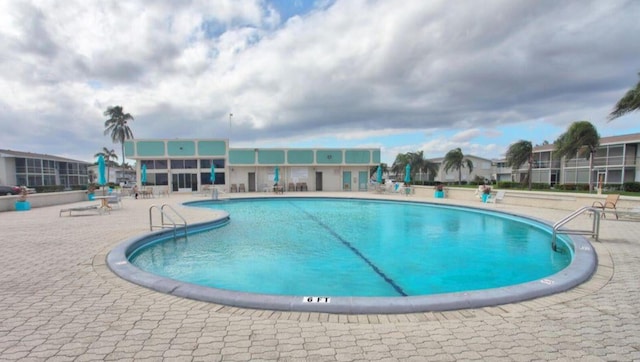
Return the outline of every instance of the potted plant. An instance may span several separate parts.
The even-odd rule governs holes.
[[[438,184],[435,186],[435,190],[434,197],[437,198],[444,198],[444,185],[442,184]]]
[[[27,200],[28,196],[28,190],[26,187],[22,186],[19,188],[21,189],[19,197],[15,204],[16,211],[26,211],[31,209],[31,206],[29,201]]]
[[[95,194],[96,186],[94,183],[90,183],[87,189],[88,200],[89,199],[90,201],[94,200]]]
[[[481,197],[482,197],[482,202],[486,203],[491,193],[491,187],[487,185],[485,185],[484,189],[483,189]]]

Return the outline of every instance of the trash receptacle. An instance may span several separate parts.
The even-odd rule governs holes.
[[[212,192],[212,199],[214,200],[218,200],[218,191],[215,187]]]

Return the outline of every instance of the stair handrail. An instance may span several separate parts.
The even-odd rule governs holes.
[[[187,223],[184,217],[177,212],[174,208],[167,204],[163,204],[160,208],[156,205],[150,205],[149,212],[150,230],[153,231],[154,227],[161,228],[173,228],[174,240],[177,236],[177,227],[179,224],[174,221],[171,217],[163,208],[167,207],[172,210],[173,213],[182,220],[183,223],[179,225],[184,226],[184,230],[185,238],[187,238]],[[161,220],[160,225],[154,225],[153,220],[153,209],[157,209],[160,213]],[[169,223],[165,222],[165,216],[169,221]]]
[[[553,225],[552,244],[552,248],[555,252],[557,250],[556,239],[558,233],[590,235],[598,241],[599,236],[600,218],[602,209],[600,209],[588,206],[584,206],[574,211],[557,222]],[[593,214],[593,221],[591,230],[567,229],[561,229],[561,227],[585,212],[589,212]]]

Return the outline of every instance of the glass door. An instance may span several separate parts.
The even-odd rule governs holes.
[[[351,191],[351,172],[349,171],[343,171],[343,190],[346,191]]]
[[[172,189],[174,192],[197,191],[198,183],[197,174],[193,173],[194,174],[186,173],[172,174]]]

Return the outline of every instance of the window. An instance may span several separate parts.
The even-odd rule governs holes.
[[[28,181],[27,186],[31,187],[36,186],[41,186],[42,184],[42,176],[30,175],[28,177]]]
[[[26,159],[22,158],[17,158],[15,159],[16,165],[16,172],[19,173],[26,173]]]
[[[155,163],[155,168],[158,169],[167,169],[167,161],[165,160],[156,160]]]
[[[174,169],[184,169],[184,160],[171,160],[171,168]]]
[[[55,176],[49,175],[45,175],[44,178],[44,185],[49,186],[55,185]]]
[[[166,173],[161,173],[159,174],[155,174],[156,181],[156,185],[168,185],[168,174]]]
[[[201,160],[200,161],[200,168],[210,168],[212,163],[214,164],[216,168],[224,168],[225,166],[225,160],[223,159],[207,160],[209,159],[203,159]]]
[[[193,159],[194,160],[171,160],[171,168],[174,169],[197,169],[197,160]]]
[[[42,171],[42,164],[40,159],[27,159],[27,169],[28,173],[41,173]]]

